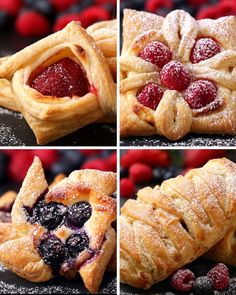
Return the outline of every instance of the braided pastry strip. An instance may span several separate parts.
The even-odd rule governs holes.
[[[197,21],[187,13],[180,10],[172,11],[165,18],[148,13],[131,10],[124,10],[123,37],[124,42],[120,60],[121,74],[121,136],[161,134],[172,140],[179,139],[189,132],[214,133],[235,133],[236,99],[236,21],[235,17],[226,17],[215,20],[205,20]],[[156,110],[148,108],[138,102],[136,96],[139,89],[150,83],[160,84],[160,70],[157,66],[138,57],[138,55],[149,42],[160,41],[169,47],[173,55],[172,60],[178,60],[187,68],[195,79],[209,79],[216,83],[218,90],[216,101],[198,110],[191,110],[183,97],[183,93],[173,90],[169,90],[162,86],[164,94]],[[201,37],[209,37],[217,40],[222,51],[213,57],[193,65],[190,60],[190,54],[196,40]]]
[[[120,249],[121,281],[132,286],[146,289],[150,287],[155,283],[166,278],[177,269],[194,260],[201,255],[205,253],[222,239],[236,221],[235,217],[236,207],[236,190],[235,186],[236,176],[236,164],[224,158],[210,161],[201,168],[191,170],[184,176],[180,176],[163,182],[161,186],[157,186],[153,189],[149,187],[139,190],[137,200],[128,200],[121,210],[120,225]]]

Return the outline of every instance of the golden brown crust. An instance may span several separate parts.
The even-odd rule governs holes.
[[[139,191],[137,200],[128,200],[121,210],[120,227],[121,231],[120,235],[121,261],[121,281],[136,287],[146,289],[155,283],[168,277],[171,273],[205,253],[216,244],[228,233],[235,221],[236,199],[236,191],[234,183],[236,179],[236,164],[224,158],[209,161],[206,165],[198,169],[192,169],[184,176],[179,176],[175,178],[164,181],[161,186],[153,188],[147,187]]]
[[[124,10],[123,29],[123,47],[120,61],[121,67],[121,103],[120,107],[121,113],[121,136],[140,135],[151,135],[158,134],[163,135],[169,139],[174,140],[181,138],[189,132],[206,133],[234,134],[236,125],[236,59],[236,16],[223,17],[217,20],[203,20],[197,21],[184,11],[180,10],[173,11],[164,18],[153,14],[131,10]],[[162,87],[164,95],[155,111],[139,103],[136,98],[138,91],[150,82],[160,85],[160,70],[157,66],[138,57],[143,48],[152,41],[159,41],[167,45],[173,53],[173,60],[180,60],[191,73],[195,80],[201,79],[212,80],[216,85],[218,89],[216,100],[213,104],[199,110],[192,110],[183,98],[184,93]],[[193,65],[190,60],[190,54],[197,38],[206,36],[215,39],[221,48],[221,52],[209,59]]]

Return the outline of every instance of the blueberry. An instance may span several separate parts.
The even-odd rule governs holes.
[[[212,288],[212,284],[210,279],[206,276],[201,276],[196,279],[193,290],[194,295],[213,295],[214,293],[213,289]]]
[[[167,179],[175,177],[181,173],[180,169],[178,168],[180,167],[173,166],[169,166],[169,167],[163,170],[164,171],[163,176],[163,180],[167,180]]]
[[[5,28],[10,25],[11,21],[11,16],[6,12],[2,10],[0,12],[0,29]]]
[[[76,4],[72,5],[68,10],[68,13],[79,13],[83,10],[83,6],[80,4]]]
[[[182,9],[189,13],[190,15],[195,16],[195,15],[197,11],[196,7],[194,7],[187,5],[185,5],[180,8]]]
[[[36,0],[38,1],[34,1],[33,6],[36,10],[40,12],[47,17],[53,16],[54,12],[53,7],[49,1],[45,0]]]
[[[80,202],[75,204],[70,208],[70,209],[68,213],[68,221],[74,226],[81,228],[84,224],[91,216],[92,212],[92,208],[90,204],[86,202]]]
[[[177,8],[181,8],[182,10],[182,6],[186,5],[186,2],[188,1],[184,0],[172,0],[175,10]]]
[[[146,3],[142,0],[133,0],[133,5],[135,9],[140,10],[144,10],[144,3]]]
[[[110,156],[114,151],[112,150],[103,150],[100,155],[102,156],[100,157],[106,158]]]
[[[68,249],[71,256],[74,257],[75,257],[81,252],[87,248],[88,248],[89,244],[89,239],[86,233],[84,232],[82,232],[78,234],[74,234],[69,237],[66,242],[66,245]]]
[[[38,221],[41,225],[47,228],[48,230],[52,230],[58,227],[62,221],[67,211],[67,209],[64,205],[53,202],[47,204],[41,200],[33,212],[33,217],[34,221]]]
[[[162,182],[163,181],[163,177],[164,171],[162,168],[158,167],[156,168],[154,168],[153,171],[153,181],[157,183],[158,184]]]
[[[163,8],[158,9],[156,13],[157,14],[161,16],[165,16],[164,17],[173,10],[168,8],[163,7]]]
[[[41,256],[46,264],[51,266],[54,268],[58,268],[63,261],[65,257],[66,249],[64,244],[55,236],[47,236],[47,237],[43,239],[40,243],[38,247],[38,251]]]
[[[128,170],[126,168],[120,167],[120,177],[123,178],[127,177],[128,175]]]
[[[51,167],[51,173],[54,177],[55,176],[58,174],[63,173],[68,174],[72,171],[71,166],[68,160],[63,158],[58,161],[54,163],[53,164]]]
[[[80,168],[81,165],[84,160],[84,158],[82,154],[78,151],[74,150],[67,150],[66,152],[65,150],[63,157],[64,155],[64,161],[68,163],[69,166],[70,164],[71,170],[78,168]]]

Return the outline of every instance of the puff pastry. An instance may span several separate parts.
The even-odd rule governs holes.
[[[191,170],[184,176],[179,176],[175,178],[164,181],[161,185],[154,188],[147,187],[138,191],[137,200],[128,200],[121,209],[120,226],[120,251],[121,281],[132,286],[146,289],[150,287],[155,283],[164,279],[176,270],[195,259],[206,252],[215,245],[224,237],[235,223],[236,197],[235,180],[236,182],[236,164],[225,158],[219,159],[211,160],[201,168]]]
[[[111,74],[109,67],[102,53],[93,40],[79,24],[75,22],[71,22],[62,30],[41,40],[0,62],[0,86],[2,84],[0,104],[5,107],[20,111],[23,115],[34,133],[39,144],[45,144],[98,120],[106,116],[115,116],[116,108],[116,87]],[[78,79],[78,83],[74,83]]]
[[[125,9],[124,13],[123,26],[123,46],[120,60],[121,76],[121,100],[120,104],[121,114],[121,136],[140,135],[152,135],[156,134],[163,135],[171,140],[176,140],[181,138],[189,132],[204,133],[235,134],[236,106],[236,16],[223,17],[216,20],[206,19],[197,21],[186,12],[181,10],[176,10],[169,13],[165,18],[149,13]]]
[[[97,292],[105,270],[114,250],[116,242],[116,235],[111,226],[116,217],[116,207],[115,200],[109,196],[116,190],[116,178],[114,173],[91,170],[85,170],[75,171],[55,185],[48,187],[40,160],[36,157],[28,172],[13,206],[12,215],[12,224],[19,237],[8,241],[0,245],[0,262],[21,277],[34,282],[44,282],[59,274],[72,279],[79,273],[87,289],[93,293]]]

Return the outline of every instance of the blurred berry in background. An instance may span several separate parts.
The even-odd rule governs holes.
[[[105,171],[111,171],[116,172],[116,151],[108,150],[40,150],[4,150],[0,151],[0,194],[2,194],[8,190],[17,190],[19,189],[28,169],[32,163],[34,156],[38,156],[42,162],[48,182],[49,183],[53,180],[55,176],[61,173],[68,175],[73,171],[79,169],[95,169]]]
[[[6,29],[15,30],[20,34],[27,37],[44,36],[58,30],[60,30],[72,20],[79,21],[84,28],[86,28],[95,22],[112,19],[116,17],[116,0],[0,0],[0,30]]]
[[[218,158],[227,157],[236,162],[236,154],[234,151],[220,150],[203,150],[205,149],[197,150],[138,150],[132,150],[124,151],[121,156],[120,173],[120,195],[125,198],[134,197],[137,190],[148,185],[153,187],[160,184],[165,180],[175,177],[181,174],[184,175],[189,169],[201,167],[211,159]]]
[[[130,8],[138,10],[146,11],[157,14],[162,16],[166,16],[170,11],[177,9],[182,9],[189,13],[193,16],[198,19],[206,18],[210,18],[215,19],[223,16],[236,15],[236,0],[121,0],[121,11],[125,8]]]

